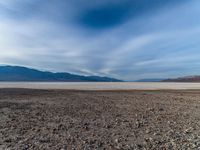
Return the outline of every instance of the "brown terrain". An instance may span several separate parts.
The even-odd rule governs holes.
[[[4,150],[26,150],[31,149],[40,150],[72,150],[88,150],[92,149],[103,150],[115,150],[119,149],[123,150],[144,149],[173,150],[200,149],[200,91],[181,90],[177,91],[173,90],[159,91],[86,91],[52,90],[0,89],[0,149]]]

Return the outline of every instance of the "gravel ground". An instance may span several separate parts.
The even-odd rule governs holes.
[[[59,90],[0,89],[0,149],[21,150],[35,149],[36,150],[72,150],[70,149],[79,150],[101,149],[116,150],[120,149],[123,150],[151,149],[166,150],[170,149],[173,150],[188,150],[192,149],[196,150],[200,149],[200,93],[198,90],[194,91],[185,90],[173,91],[165,90],[167,91],[81,91]]]

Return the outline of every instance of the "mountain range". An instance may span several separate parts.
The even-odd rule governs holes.
[[[20,81],[43,82],[123,82],[123,80],[115,79],[115,78],[96,76],[86,76],[68,73],[66,72],[59,72],[55,73],[47,71],[41,71],[39,70],[26,67],[18,66],[11,66],[7,65],[9,66],[0,66],[0,81],[5,81],[10,82],[8,81],[16,82]],[[198,75],[194,76],[188,76],[176,78],[168,79],[163,79],[159,78],[151,79],[143,79],[135,81],[137,82],[200,82],[200,76]]]
[[[172,79],[168,79],[162,81],[164,82],[200,82],[200,76],[198,75],[194,76],[189,76],[181,77]]]
[[[147,79],[141,79],[134,81],[137,82],[160,82],[164,80],[165,79],[157,78],[151,78]]]
[[[122,82],[122,80],[120,80],[113,78],[108,77],[92,76],[85,76],[67,73],[65,72],[54,73],[52,72],[42,71],[30,68],[18,66],[0,66],[0,81],[35,81],[46,82]]]

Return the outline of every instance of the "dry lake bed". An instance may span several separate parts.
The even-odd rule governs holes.
[[[200,149],[200,84],[172,83],[0,83],[0,150],[14,150],[18,149],[23,150],[78,150],[91,150],[95,149],[100,150],[144,150],[158,150],[162,149],[181,150]]]
[[[173,90],[182,89],[200,89],[200,83],[177,83],[157,82],[0,82],[0,88],[19,88],[38,89],[61,89],[80,90],[152,90],[175,89]]]

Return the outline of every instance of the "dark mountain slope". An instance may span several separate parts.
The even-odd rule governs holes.
[[[121,80],[116,79],[107,77],[91,76],[86,76],[76,75],[68,73],[56,73],[40,71],[35,69],[25,68],[27,67],[13,66],[0,66],[0,81],[54,81],[54,82],[58,81],[69,82],[121,82]]]

